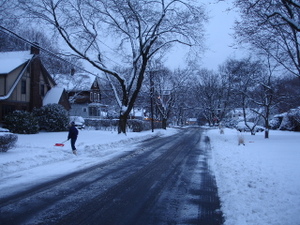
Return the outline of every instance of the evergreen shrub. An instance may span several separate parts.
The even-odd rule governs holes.
[[[66,131],[68,126],[69,122],[68,112],[64,109],[64,107],[58,104],[49,104],[37,109],[33,109],[33,114],[37,119],[41,130],[50,131],[48,132]]]
[[[128,127],[131,131],[132,129],[132,132],[140,132],[144,130],[144,121],[135,119],[132,119],[127,121]]]
[[[1,131],[0,136],[0,152],[6,152],[10,149],[14,147],[18,139],[18,136],[16,134],[8,133],[2,133]]]
[[[16,110],[8,115],[4,118],[6,125],[6,126],[12,133],[27,134],[34,134],[39,132],[39,127],[37,119],[30,113],[29,112]]]

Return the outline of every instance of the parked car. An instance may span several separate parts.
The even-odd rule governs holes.
[[[75,126],[79,129],[84,129],[85,125],[85,119],[84,121],[83,117],[79,116],[70,116],[70,121],[75,123]]]

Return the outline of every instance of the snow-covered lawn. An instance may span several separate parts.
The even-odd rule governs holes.
[[[222,210],[226,219],[226,225],[300,225],[300,133],[294,132],[270,131],[270,139],[264,139],[264,133],[262,132],[252,136],[248,133],[242,133],[245,140],[245,145],[238,145],[238,137],[242,134],[234,130],[226,129],[224,134],[220,134],[218,130],[215,129],[208,132],[211,141],[212,151],[212,167],[215,173],[222,204]]]
[[[259,133],[254,136],[244,132],[245,145],[238,146],[238,139],[239,133],[235,130],[225,129],[225,134],[220,134],[218,129],[211,129],[205,134],[210,137],[212,149],[211,167],[216,176],[223,212],[226,219],[225,225],[296,225],[300,223],[300,133],[276,131],[270,131],[270,139],[263,139],[263,133]],[[159,130],[153,132],[129,133],[125,136],[109,131],[90,131],[86,130],[80,131],[77,143],[78,156],[72,155],[69,142],[65,143],[65,147],[55,147],[54,144],[64,141],[67,136],[67,132],[47,133],[41,133],[33,135],[18,135],[19,139],[16,148],[12,149],[5,153],[0,153],[0,198],[10,193],[27,187],[83,168],[97,163],[106,161],[127,151],[132,151],[138,142],[154,135],[173,135],[177,129],[168,129],[167,131]]]

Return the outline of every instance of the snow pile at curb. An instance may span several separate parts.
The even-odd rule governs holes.
[[[18,135],[18,141],[16,147],[5,153],[0,153],[0,189],[3,189],[0,195],[7,195],[15,191],[21,190],[31,185],[35,185],[73,172],[109,160],[122,154],[127,151],[132,151],[140,141],[156,136],[172,135],[178,131],[175,129],[170,129],[166,130],[156,130],[153,133],[149,131],[136,133],[118,134],[116,132],[88,130],[79,131],[79,135],[76,145],[78,152],[78,156],[73,155],[71,150],[70,143],[66,142],[64,147],[57,147],[53,144],[59,143],[65,140],[67,136],[67,132],[51,132],[28,135]]]

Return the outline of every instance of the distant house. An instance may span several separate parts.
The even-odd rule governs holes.
[[[4,52],[0,52],[0,121],[3,121],[4,116],[15,110],[19,110],[32,111],[33,108],[39,108],[46,104],[44,101],[56,84],[41,62],[38,48],[32,47],[30,51]],[[70,109],[70,105],[64,92],[62,91],[58,100],[54,101],[49,96],[47,102],[58,103],[64,106],[67,110]]]
[[[141,108],[133,108],[130,114],[131,118],[134,119],[145,120],[146,118],[146,114],[145,109]]]
[[[234,109],[227,113],[227,118],[233,119],[237,121],[240,121],[244,119],[243,116],[243,109],[241,108],[237,108],[235,109]]]
[[[188,125],[197,125],[198,123],[197,118],[187,118],[186,123]]]
[[[100,79],[92,75],[80,73],[72,75],[64,75],[66,74],[56,75],[54,78],[59,87],[64,88],[67,92],[69,97],[69,101],[71,104],[70,116],[80,116],[84,118],[105,118],[107,115],[107,105],[101,104]]]

